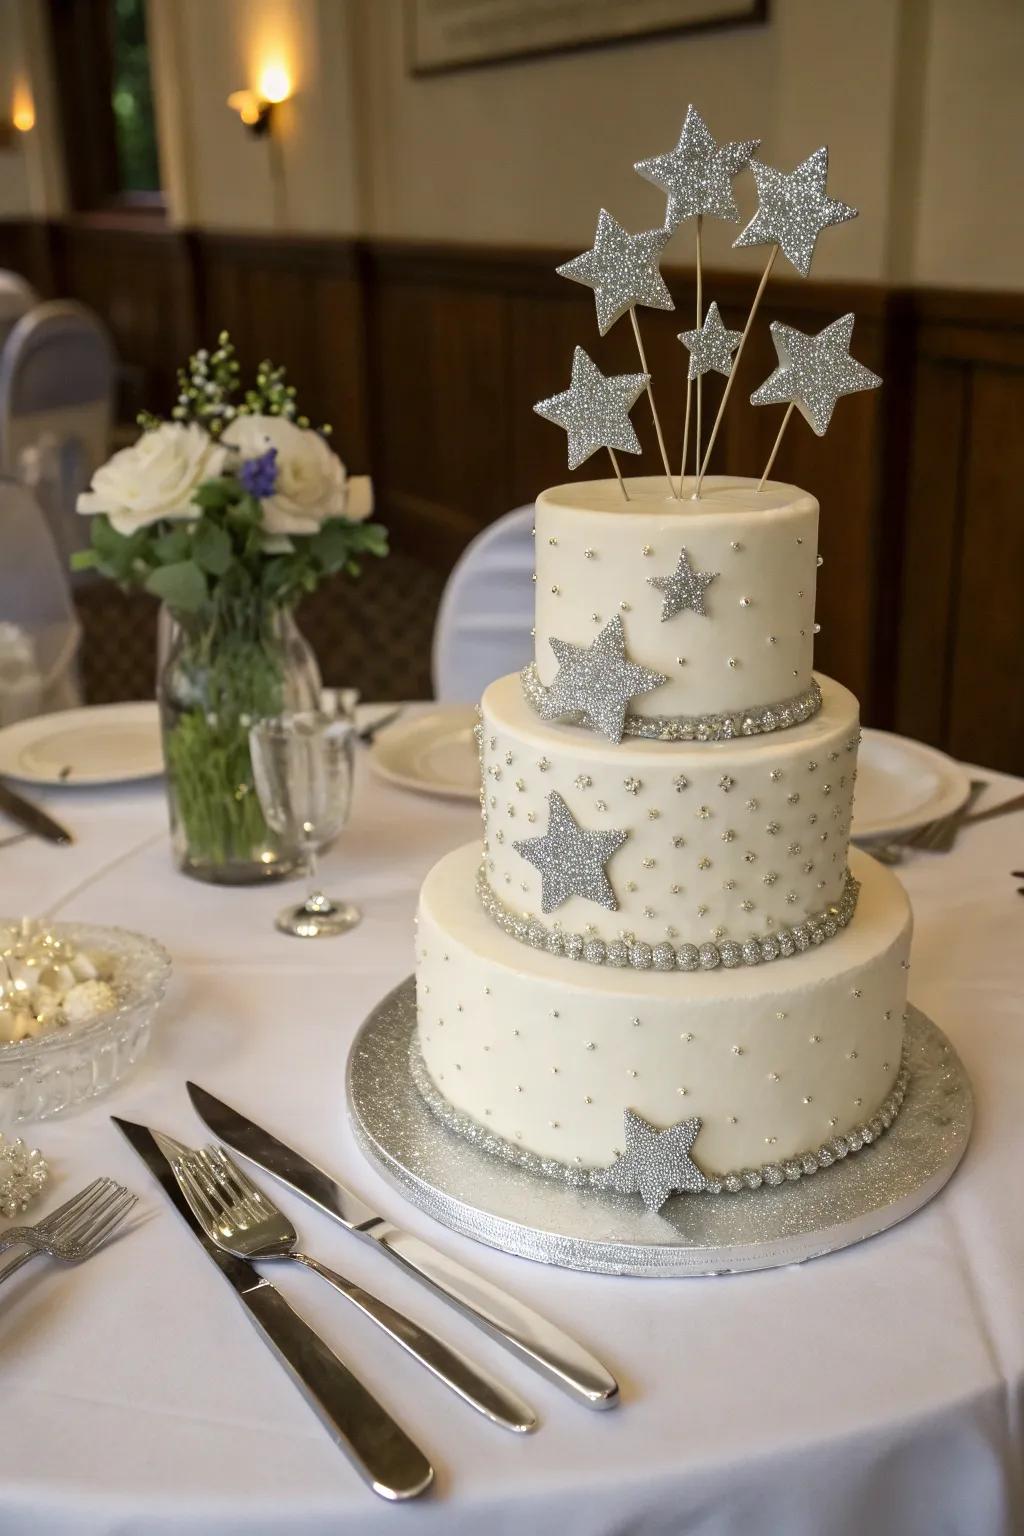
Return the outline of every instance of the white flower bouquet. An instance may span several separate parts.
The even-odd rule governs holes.
[[[253,722],[290,709],[319,706],[319,676],[314,657],[293,623],[296,602],[333,574],[359,574],[359,556],[387,554],[386,529],[371,520],[372,492],[368,477],[351,477],[328,443],[329,428],[312,429],[281,369],[262,363],[253,386],[242,393],[234,348],[223,332],[214,351],[198,351],[179,375],[179,395],[170,421],[144,415],[141,438],[100,467],[77,509],[92,517],[91,548],[75,556],[75,563],[161,599],[175,620],[175,640],[161,676],[160,697],[174,848],[179,867],[200,878],[235,884],[288,873],[292,862],[266,826],[253,785],[248,739]]]

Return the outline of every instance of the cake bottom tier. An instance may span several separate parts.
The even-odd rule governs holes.
[[[850,867],[862,887],[855,920],[825,946],[757,967],[684,974],[590,968],[528,948],[503,934],[479,907],[474,888],[480,848],[475,844],[455,850],[433,867],[421,890],[417,938],[417,1042],[428,1080],[454,1109],[515,1147],[565,1165],[607,1168],[624,1148],[623,1112],[630,1108],[659,1129],[696,1116],[702,1123],[691,1156],[705,1175],[717,1176],[801,1157],[868,1123],[898,1090],[912,920],[908,900],[895,876],[864,854],[851,849]]]

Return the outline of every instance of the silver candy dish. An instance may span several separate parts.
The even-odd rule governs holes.
[[[361,1027],[350,1054],[347,1076],[348,1108],[359,1147],[379,1172],[414,1204],[451,1229],[512,1254],[588,1272],[657,1277],[707,1276],[776,1267],[828,1254],[890,1228],[926,1205],[951,1177],[966,1149],[974,1114],[970,1083],[955,1051],[939,1028],[916,1008],[908,1011],[904,1056],[910,1079],[901,1112],[883,1137],[833,1166],[794,1182],[731,1194],[673,1196],[655,1215],[636,1198],[579,1188],[507,1164],[446,1128],[419,1094],[410,1069],[410,1046],[415,1026],[415,986],[410,977],[380,1002]]]

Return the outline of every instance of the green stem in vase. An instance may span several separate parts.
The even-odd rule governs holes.
[[[271,613],[251,605],[222,605],[212,622],[184,631],[175,662],[170,701],[165,703],[165,747],[169,780],[190,858],[213,866],[250,861],[260,850],[273,849],[275,840],[266,825],[254,787],[249,746],[249,728],[253,721],[279,714],[283,706],[284,658]]]

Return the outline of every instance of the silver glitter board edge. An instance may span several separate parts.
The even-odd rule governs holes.
[[[738,1273],[798,1263],[842,1249],[894,1226],[929,1202],[951,1177],[966,1150],[973,1118],[973,1095],[963,1064],[941,1030],[919,1010],[909,1008],[904,1048],[911,1081],[901,1114],[880,1142],[800,1182],[728,1196],[676,1195],[655,1215],[634,1198],[580,1189],[509,1166],[448,1130],[422,1100],[409,1070],[409,1043],[416,1023],[414,982],[411,976],[380,1002],[359,1029],[349,1057],[346,1083],[349,1112],[358,1145],[374,1167],[405,1197],[444,1226],[510,1254],[591,1273],[670,1278]]]

